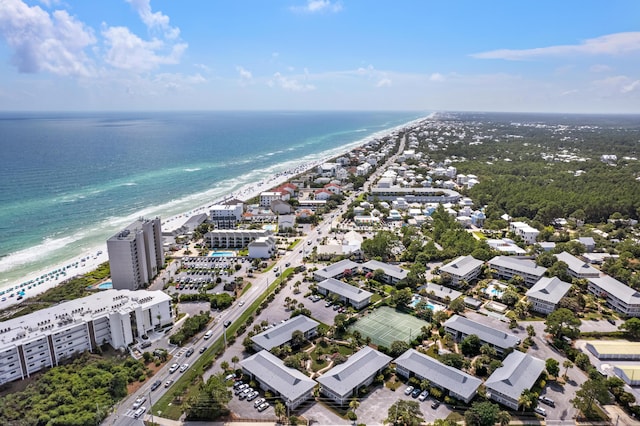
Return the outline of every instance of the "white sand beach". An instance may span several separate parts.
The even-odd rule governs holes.
[[[0,308],[5,308],[17,304],[23,300],[46,291],[77,275],[81,275],[96,269],[101,264],[108,261],[106,239],[104,244],[91,248],[82,255],[53,267],[25,276],[22,282],[6,284],[0,290],[5,292],[0,298],[6,298],[0,304]],[[233,198],[245,201],[250,200],[263,192],[276,187],[296,176],[312,169],[336,156],[332,156],[316,161],[303,163],[291,169],[283,171],[261,181],[248,184],[238,190],[211,202],[188,211],[168,218],[162,221],[162,231],[171,231],[181,227],[194,214],[208,213],[211,206]],[[345,150],[342,155],[347,153],[365,144],[369,140],[386,136],[401,129],[408,129],[425,120],[434,117],[430,115],[371,136],[357,145]]]

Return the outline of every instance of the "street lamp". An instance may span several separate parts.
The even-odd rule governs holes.
[[[224,330],[224,342],[225,350],[227,347],[227,342],[226,333],[227,329],[230,324],[223,324]]]

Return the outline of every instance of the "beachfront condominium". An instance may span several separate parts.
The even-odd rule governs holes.
[[[139,219],[117,234],[107,240],[107,245],[113,289],[122,289],[135,290],[146,286],[158,273],[164,262],[164,255],[162,245],[161,226],[160,217],[153,219]]]
[[[91,351],[107,343],[115,349],[125,350],[129,346],[155,330],[160,330],[172,323],[171,297],[160,291],[150,291],[106,290],[97,292],[89,296],[62,303],[27,315],[4,321],[0,325],[0,384],[23,379],[43,369],[55,366],[64,360],[85,351]]]

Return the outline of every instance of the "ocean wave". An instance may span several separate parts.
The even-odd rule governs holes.
[[[194,172],[202,170],[200,167],[195,167],[197,168],[187,168],[183,169],[184,171],[189,172]]]
[[[0,258],[0,272],[8,271],[20,266],[42,259],[43,257],[51,254],[77,241],[82,238],[82,234],[79,233],[75,235],[58,238],[47,238],[43,240],[43,242],[37,245],[12,253]]]

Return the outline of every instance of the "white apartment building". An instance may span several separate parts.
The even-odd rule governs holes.
[[[269,258],[276,253],[276,239],[271,235],[263,237],[257,238],[248,244],[248,256],[253,259],[258,258],[265,259]]]
[[[539,233],[538,230],[523,222],[511,222],[509,226],[511,232],[521,237],[526,245],[531,245],[536,243],[536,239]]]
[[[617,280],[607,275],[603,275],[602,277],[589,279],[588,287],[588,291],[595,296],[605,299],[607,306],[625,315],[633,317],[640,317],[640,293],[632,288]]]
[[[113,289],[121,289],[136,290],[148,284],[157,274],[164,264],[164,257],[160,217],[153,219],[139,219],[117,234],[107,240],[107,246]]]
[[[137,339],[155,329],[159,329],[172,322],[170,296],[160,291],[105,290],[93,295],[67,302],[1,323],[0,328],[0,385],[10,381],[23,379],[44,368],[55,366],[64,359],[106,343],[117,349],[126,347]]]
[[[262,237],[267,237],[271,235],[271,231],[265,230],[253,230],[232,229],[228,230],[214,230],[205,234],[205,239],[211,248],[241,248],[246,247],[253,241]]]
[[[236,227],[236,224],[242,220],[242,216],[244,209],[244,204],[240,203],[235,204],[218,204],[212,206],[209,212],[211,222],[215,225],[216,229],[232,229]]]
[[[510,279],[517,275],[523,278],[526,286],[530,287],[536,283],[544,274],[546,272],[546,268],[537,265],[534,261],[527,259],[522,259],[505,256],[496,256],[488,262],[489,267],[495,270],[497,275],[501,278],[509,280]]]
[[[290,196],[289,192],[283,191],[285,192],[277,191],[269,191],[267,192],[262,192],[260,195],[260,200],[259,204],[261,207],[270,208],[272,201],[278,200],[282,200],[284,201],[289,200]]]
[[[451,285],[458,286],[463,281],[470,283],[478,277],[482,269],[483,262],[474,258],[471,256],[460,256],[449,263],[440,267],[440,272],[449,274],[451,278]]]
[[[563,281],[556,277],[549,278],[547,277],[543,277],[530,289],[526,293],[527,298],[531,305],[531,310],[545,314],[549,314],[555,311],[561,299],[567,294],[571,287],[571,284]]]
[[[567,252],[563,252],[556,255],[557,260],[565,262],[568,266],[567,271],[571,276],[580,279],[598,278],[600,275],[600,271],[596,269],[587,263],[576,257]]]

